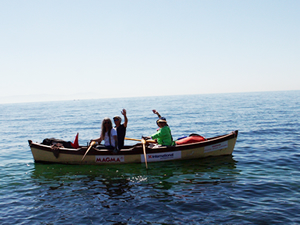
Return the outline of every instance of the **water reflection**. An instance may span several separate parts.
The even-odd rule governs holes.
[[[62,188],[65,186],[71,186],[75,183],[79,184],[89,190],[101,188],[104,193],[111,197],[116,197],[122,195],[130,190],[132,186],[149,185],[157,189],[170,189],[174,186],[179,186],[183,184],[212,185],[217,185],[223,183],[230,183],[235,182],[235,179],[239,172],[236,167],[237,161],[231,156],[208,158],[199,160],[179,161],[155,163],[151,163],[148,170],[145,169],[143,164],[109,165],[98,165],[100,166],[88,165],[81,166],[75,165],[45,164],[35,164],[32,173],[32,177],[37,184],[41,186],[48,185],[50,190],[54,190]]]
[[[75,218],[78,223],[88,224],[92,221],[118,223],[127,223],[136,224],[136,221],[162,221],[172,221],[179,218],[183,211],[192,216],[195,210],[204,216],[208,207],[213,211],[220,208],[216,201],[224,202],[227,194],[231,192],[232,187],[240,173],[236,166],[238,162],[231,156],[172,162],[152,163],[148,164],[150,169],[146,170],[144,164],[84,166],[52,164],[35,164],[30,176],[31,182],[35,187],[31,194],[34,205],[35,220],[46,220],[54,223],[59,220],[74,221]],[[190,217],[186,214],[183,222],[187,222]],[[147,218],[143,215],[156,215]],[[57,213],[57,217],[51,217]]]

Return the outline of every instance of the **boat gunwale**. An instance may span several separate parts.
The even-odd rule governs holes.
[[[165,146],[158,148],[152,149],[147,147],[147,153],[160,153],[190,150],[195,148],[199,148],[223,142],[224,141],[230,140],[238,136],[238,129],[228,134],[218,136],[209,138],[205,141],[194,143],[190,143],[181,145],[171,146]],[[130,148],[121,149],[117,154],[113,154],[113,152],[109,150],[104,147],[100,149],[94,148],[94,147],[89,151],[89,155],[130,155],[143,154],[142,145],[137,144],[132,146],[126,146]],[[77,149],[63,148],[58,148],[59,154],[63,154],[82,155],[84,154],[88,147],[89,146],[81,146]],[[28,140],[30,147],[34,147],[40,150],[48,151],[53,153],[53,149],[50,146]]]

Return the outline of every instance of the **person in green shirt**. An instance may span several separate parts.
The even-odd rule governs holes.
[[[165,146],[171,146],[175,145],[175,142],[174,142],[172,137],[170,128],[169,127],[165,118],[164,117],[160,117],[157,121],[157,124],[160,128],[157,132],[152,135],[148,137],[145,137],[146,140],[151,138],[152,139],[157,141],[158,146],[154,146],[154,147]]]

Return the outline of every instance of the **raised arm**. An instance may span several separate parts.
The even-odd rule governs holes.
[[[127,115],[127,113],[125,109],[124,108],[121,112],[124,117],[124,125],[123,123],[124,127],[127,127],[128,120]]]
[[[154,114],[156,114],[160,119],[161,117],[161,115],[154,109],[152,110]]]

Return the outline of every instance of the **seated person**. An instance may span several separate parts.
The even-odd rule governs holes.
[[[128,121],[128,119],[126,115],[126,111],[124,108],[121,112],[124,117],[124,122],[122,125],[121,122],[122,121],[120,116],[115,116],[113,119],[115,124],[115,128],[117,132],[118,140],[118,149],[121,150],[124,146],[124,139],[126,134],[126,130]]]
[[[153,146],[153,148],[159,147],[162,146],[174,146],[175,144],[172,137],[170,128],[169,127],[165,118],[164,117],[160,117],[157,121],[157,125],[158,125],[160,129],[154,134],[149,137],[142,137],[146,140],[151,138],[152,139],[157,141],[157,145]]]
[[[112,121],[108,118],[107,117],[103,119],[101,129],[101,134],[99,138],[93,139],[90,141],[94,141],[99,143],[100,145],[103,139],[105,141],[104,144],[108,149],[114,149],[115,154],[117,151],[118,141],[116,129],[112,127]]]

